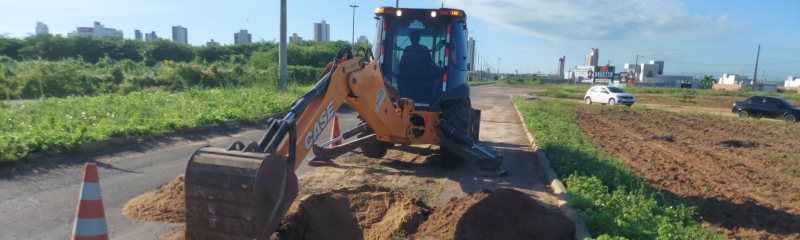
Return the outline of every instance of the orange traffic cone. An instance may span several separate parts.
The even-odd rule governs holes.
[[[74,224],[72,240],[109,240],[104,212],[99,181],[99,177],[96,163],[87,163],[85,166],[85,172],[80,197],[77,209],[75,224]]]
[[[339,124],[338,118],[336,114],[334,114],[333,121],[333,128],[331,134],[331,140],[332,140],[341,135],[340,133]],[[333,146],[337,146],[342,144],[342,141],[340,140],[330,144]]]

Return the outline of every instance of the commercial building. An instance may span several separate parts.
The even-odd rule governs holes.
[[[248,31],[244,29],[241,29],[240,31],[234,34],[234,44],[239,44],[252,43],[252,35],[248,33]]]
[[[323,20],[322,19],[321,23],[314,23],[314,31],[313,40],[319,42],[326,42],[330,41],[330,25],[325,22],[327,21]]]
[[[785,81],[784,86],[786,88],[800,88],[800,77],[789,76],[787,80]]]
[[[750,82],[750,81],[747,76],[742,76],[738,74],[732,74],[724,73],[721,78],[717,81],[717,84],[734,84],[739,85],[743,83],[744,82]]]
[[[361,35],[363,36],[360,36],[357,40],[358,43],[364,44],[368,44],[369,42],[367,38],[368,37]]]
[[[210,41],[206,43],[206,46],[220,46],[220,43],[216,42],[212,39]]]
[[[585,66],[598,66],[599,56],[599,48],[592,48],[590,54],[586,56]]]
[[[141,31],[137,29],[138,30],[134,30],[135,40],[143,40],[143,35]]]
[[[49,29],[47,25],[41,22],[37,22],[36,29],[35,31],[36,35],[45,34],[49,34]]]
[[[557,77],[564,77],[564,73],[565,69],[564,70],[565,64],[565,56],[561,55],[563,56],[558,59],[558,62],[556,74]]]
[[[658,66],[657,73],[657,75],[663,75],[664,73],[664,61],[650,61],[650,65],[651,64]]]
[[[177,42],[184,44],[188,44],[188,37],[187,28],[181,27],[183,26],[177,25],[179,26],[173,26],[172,29],[172,41]]]
[[[149,41],[152,40],[156,40],[158,38],[155,31],[150,32],[152,33],[145,33],[145,40]]]
[[[292,43],[298,43],[303,41],[302,37],[298,36],[297,33],[293,33],[293,35],[289,37],[289,42]]]
[[[467,46],[467,64],[473,68],[471,69],[476,69],[474,59],[475,61],[475,55],[476,41],[473,37],[468,37]]]
[[[76,31],[68,34],[68,37],[78,36],[82,36],[87,35],[85,36],[106,37],[114,37],[123,38],[123,31],[111,28],[107,28],[99,22],[94,22],[94,27],[77,27]]]

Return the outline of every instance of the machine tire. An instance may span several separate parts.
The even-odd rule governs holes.
[[[459,131],[465,133],[469,133],[469,123],[471,107],[470,99],[455,99],[446,101],[441,104],[442,113],[440,118],[452,125]],[[452,151],[443,147],[440,147],[441,157],[441,166],[446,169],[456,169],[464,160],[463,158]]]
[[[373,142],[361,147],[360,147],[362,154],[367,157],[374,158],[381,158],[385,156],[389,148],[394,145],[393,143],[379,141]],[[359,115],[359,125],[365,122]],[[362,135],[358,137],[363,137]]]

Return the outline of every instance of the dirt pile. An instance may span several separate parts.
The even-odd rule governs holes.
[[[154,190],[143,194],[129,201],[123,208],[123,215],[131,217],[142,221],[161,222],[168,222],[172,223],[185,222],[185,216],[184,175],[179,175],[176,179],[169,183],[163,185]]]
[[[418,199],[409,197],[404,194],[385,187],[368,184],[356,187],[336,189],[329,192],[309,195],[295,201],[273,239],[388,239],[399,236],[408,236],[414,233],[419,225],[426,219],[431,210]]]
[[[420,238],[428,236],[444,239],[573,239],[575,234],[574,224],[559,211],[545,208],[523,193],[512,189],[503,188],[492,192],[483,190],[461,198],[455,198],[443,207],[437,210],[419,227],[416,237]]]

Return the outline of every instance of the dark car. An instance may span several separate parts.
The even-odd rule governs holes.
[[[786,100],[781,98],[766,96],[754,96],[742,101],[736,101],[733,106],[732,112],[738,114],[739,117],[762,117],[780,119],[794,123],[800,116],[800,108],[794,106],[793,104]]]

